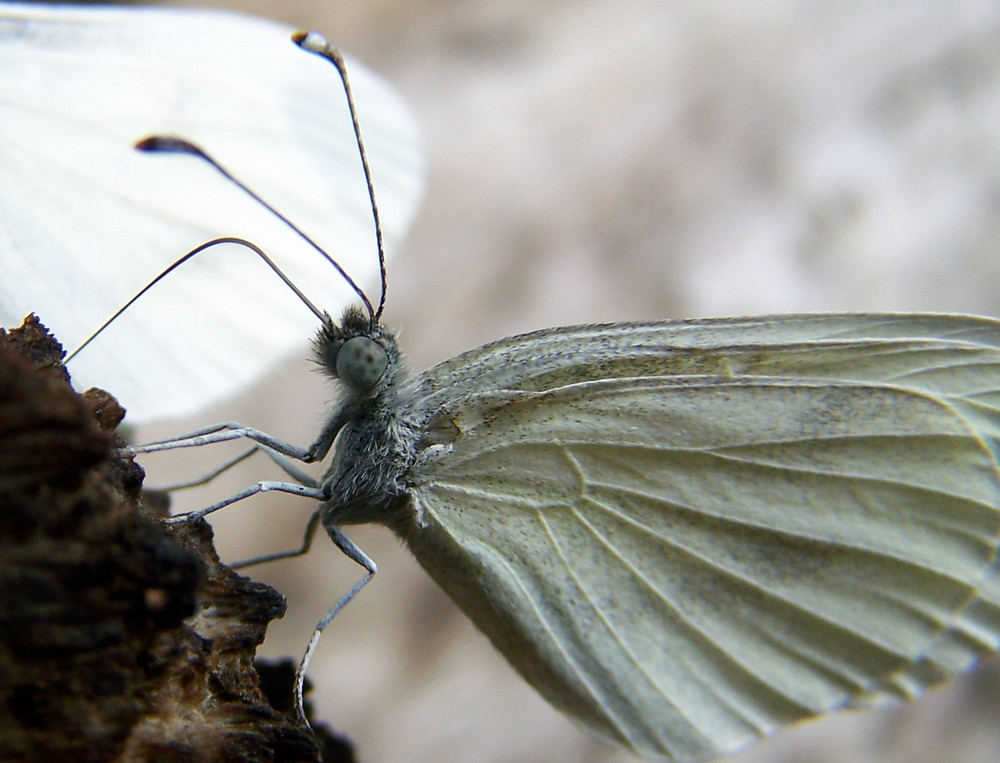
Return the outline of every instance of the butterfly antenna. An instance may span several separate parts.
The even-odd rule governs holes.
[[[186,153],[202,159],[281,221],[330,263],[364,303],[367,311],[374,322],[377,317],[367,296],[337,261],[330,256],[323,248],[283,214],[234,176],[197,145],[180,138],[165,136],[150,136],[136,143],[135,148],[145,152],[163,152]],[[236,240],[251,247],[264,259],[301,298],[305,299],[302,294],[266,256],[259,248],[242,239]],[[384,302],[384,264],[382,264],[383,296]],[[381,261],[381,238],[379,238],[380,256]],[[306,300],[311,309],[316,309]],[[322,312],[319,318],[324,319]]]
[[[373,316],[373,327],[381,317],[385,303],[387,281],[382,231],[371,173],[366,151],[361,133],[360,125],[346,69],[346,64],[342,55],[339,51],[331,47],[326,39],[316,32],[300,32],[293,33],[292,40],[301,48],[331,62],[337,70],[344,88],[359,152],[366,180],[374,222],[379,262],[381,293],[377,309]]]
[[[259,256],[321,321],[326,320],[326,314],[317,308],[293,282],[281,270],[260,247],[245,239],[234,237],[220,237],[206,242],[193,249],[174,262],[120,308],[79,346],[65,358],[64,363],[68,363],[96,338],[127,309],[159,282],[177,268],[201,252],[211,247],[222,244],[235,244],[249,248]]]

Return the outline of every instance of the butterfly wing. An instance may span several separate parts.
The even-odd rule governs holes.
[[[142,287],[185,252],[215,235],[240,235],[264,247],[317,304],[335,313],[352,295],[334,269],[281,224],[205,164],[188,156],[139,154],[132,144],[151,134],[174,134],[194,141],[326,247],[360,284],[369,286],[377,272],[372,216],[347,106],[334,68],[294,46],[285,27],[249,17],[218,12],[4,3],[0,7],[0,121],[5,139],[0,154],[0,324],[14,327],[33,310],[71,350]],[[316,318],[248,251],[235,247],[202,253],[142,299],[69,367],[79,388],[93,381],[116,391],[134,420],[166,417],[203,407],[260,375],[316,329]],[[348,63],[371,163],[387,245],[390,250],[406,229],[421,190],[421,157],[415,120],[389,86],[359,64]]]
[[[433,419],[410,475],[414,507],[410,525],[399,529],[423,566],[545,697],[599,736],[651,758],[698,761],[733,749],[790,722],[838,707],[915,694],[996,648],[1000,625],[1000,597],[996,577],[1000,514],[996,437],[1000,414],[1000,322],[966,317],[830,315],[557,329],[504,340],[443,363],[423,377]]]

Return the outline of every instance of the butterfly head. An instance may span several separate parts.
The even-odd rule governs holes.
[[[372,325],[368,313],[356,306],[346,308],[339,325],[327,316],[313,342],[314,358],[325,373],[342,383],[352,395],[359,397],[374,397],[393,384],[400,368],[400,360],[396,342],[393,336],[379,324]]]

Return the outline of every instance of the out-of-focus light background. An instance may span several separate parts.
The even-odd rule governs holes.
[[[187,4],[235,8],[317,30],[396,84],[418,115],[425,130],[429,175],[424,205],[411,236],[389,265],[388,323],[401,328],[401,342],[416,370],[503,335],[557,324],[805,310],[943,310],[1000,315],[1000,6],[988,0],[895,0],[833,3],[612,0],[416,3],[261,0]],[[326,632],[310,671],[319,716],[353,738],[362,761],[633,761],[592,741],[549,707],[511,670],[385,530],[359,527],[350,534],[379,564],[380,574]],[[735,762],[910,761],[976,763],[1000,758],[1000,669],[991,663],[912,706],[832,717],[798,727],[729,759]],[[168,434],[216,420],[238,419],[305,445],[317,432],[330,394],[305,360],[293,360],[223,409],[157,429]],[[308,557],[256,568],[252,575],[275,585],[289,598],[289,615],[273,627],[263,654],[299,656],[315,621],[359,576],[358,569],[320,538]],[[269,497],[220,514],[214,522],[222,554],[234,559],[296,545],[311,505],[289,497]],[[264,467],[257,463],[210,488],[217,493],[255,481]],[[179,468],[196,470],[206,457],[200,454]]]

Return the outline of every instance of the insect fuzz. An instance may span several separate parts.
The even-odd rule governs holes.
[[[333,458],[321,481],[321,489],[326,497],[322,517],[324,526],[375,522],[393,525],[391,506],[407,492],[402,478],[415,458],[418,433],[423,417],[409,413],[416,391],[408,380],[408,371],[393,335],[379,323],[371,324],[368,317],[360,308],[351,306],[346,310],[339,326],[327,317],[313,341],[314,358],[324,373],[336,381],[341,389],[341,398],[320,435],[310,448],[308,460],[321,460],[335,443]]]

